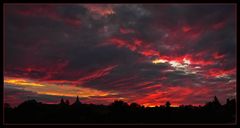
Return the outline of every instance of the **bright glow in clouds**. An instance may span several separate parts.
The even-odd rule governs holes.
[[[164,63],[168,61],[167,60],[161,59],[155,59],[157,60],[153,60],[152,63],[156,64],[160,63]]]
[[[183,65],[182,64],[178,62],[173,60],[174,61],[170,61],[168,62],[172,67],[176,68],[180,68],[185,66]]]
[[[189,60],[185,58],[183,60],[184,63],[189,65],[190,64],[191,64],[190,60]]]
[[[79,87],[68,85],[57,85],[51,84],[51,85],[43,83],[40,83],[33,81],[25,79],[13,78],[6,77],[5,79],[4,77],[4,83],[14,87],[17,88],[22,88],[26,91],[29,91],[34,92],[38,94],[50,95],[57,96],[63,96],[74,97],[79,96],[84,98],[94,96],[102,96],[115,95],[118,93],[108,92],[107,92],[95,89],[83,87]]]
[[[194,74],[197,72],[192,69],[190,69],[190,67],[191,61],[185,58],[183,58],[182,61],[182,63],[178,61],[174,60],[173,60],[157,59],[152,61],[153,64],[166,63],[167,63],[176,70],[178,71],[182,71],[186,73],[187,74]]]
[[[173,60],[158,59],[152,61],[153,64],[165,63],[169,63],[172,67],[177,68],[183,68],[191,64],[190,60],[187,60],[185,57],[183,60],[183,64],[177,61]]]

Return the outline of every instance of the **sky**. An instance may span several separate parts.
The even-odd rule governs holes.
[[[134,102],[146,106],[155,106],[164,105],[166,101],[170,101],[173,106],[183,105],[203,105],[217,96],[221,103],[224,104],[227,98],[236,98],[236,5],[232,4],[4,4],[4,102],[15,106],[26,100],[34,99],[44,103],[59,103],[61,98],[68,99],[72,104],[78,95],[82,103],[106,104],[107,105],[111,103],[115,100],[122,100],[130,103]]]

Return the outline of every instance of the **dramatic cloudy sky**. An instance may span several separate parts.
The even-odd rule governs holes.
[[[160,5],[148,4],[143,5],[139,4],[45,4],[41,5],[27,4],[9,4],[4,6],[4,100],[12,105],[16,105],[25,100],[34,99],[47,103],[58,103],[62,97],[69,99],[72,104],[76,96],[80,97],[81,101],[85,103],[108,104],[117,99],[123,100],[130,103],[133,102],[148,106],[163,105],[168,100],[174,105],[187,104],[202,105],[211,100],[216,95],[223,104],[227,98],[234,98],[236,95],[236,8],[234,4],[202,5],[198,5],[164,4]]]

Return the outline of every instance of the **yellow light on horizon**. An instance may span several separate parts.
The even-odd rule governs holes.
[[[45,85],[38,83],[31,82],[26,80],[20,79],[7,79],[5,80],[4,78],[4,83],[12,84],[16,85],[29,86],[45,86]]]
[[[4,83],[9,84],[12,86],[18,86],[23,88],[24,90],[34,92],[38,94],[48,95],[57,96],[63,96],[74,97],[79,96],[88,98],[89,97],[94,96],[98,96],[102,97],[110,95],[114,95],[118,94],[116,92],[104,91],[92,88],[90,88],[79,86],[74,86],[70,84],[62,85],[60,85],[52,83],[40,83],[42,82],[36,83],[39,81],[34,81],[22,78],[17,78],[5,77],[4,79]]]

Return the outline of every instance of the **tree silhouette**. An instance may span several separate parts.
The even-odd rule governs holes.
[[[124,108],[128,107],[128,103],[125,102],[121,100],[116,100],[110,105],[117,108]]]
[[[65,104],[68,105],[70,104],[69,100],[66,100]]]
[[[168,100],[165,104],[166,108],[170,108],[171,104]]]
[[[132,108],[137,109],[141,108],[141,105],[140,105],[136,103],[131,103],[130,106]]]
[[[129,106],[128,103],[125,102],[121,100],[116,100],[109,106],[111,107],[113,111],[120,113],[126,111],[127,110]]]
[[[215,96],[214,95],[214,100],[207,103],[206,102],[205,108],[213,111],[216,111],[221,108],[222,105],[220,103],[217,97]]]
[[[135,103],[128,104],[128,103],[121,100],[116,100],[109,105],[105,105],[85,104],[81,103],[78,97],[77,97],[75,102],[70,106],[68,100],[64,101],[62,97],[59,104],[44,104],[35,100],[31,100],[25,101],[18,106],[12,109],[8,103],[4,104],[5,118],[5,123],[19,123],[17,124],[26,123],[24,124],[33,123],[76,123],[80,124],[99,123],[144,123],[148,124],[149,123],[201,123],[233,123],[236,118],[236,99],[227,99],[225,105],[221,105],[217,97],[213,97],[213,101],[208,102],[203,106],[181,105],[178,107],[171,107],[170,101],[166,101],[165,106],[161,105],[160,107],[145,107]]]
[[[65,105],[64,99],[62,98],[60,102],[60,105]]]
[[[10,104],[6,103],[4,103],[4,109],[12,109]]]

